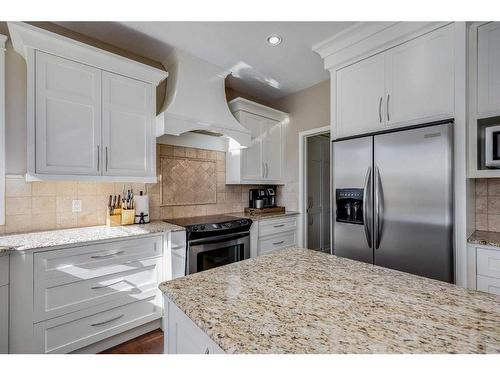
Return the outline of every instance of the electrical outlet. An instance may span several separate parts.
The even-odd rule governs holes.
[[[80,200],[72,200],[72,212],[74,213],[78,213],[82,211],[82,201]]]

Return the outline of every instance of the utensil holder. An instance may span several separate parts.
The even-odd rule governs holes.
[[[115,226],[119,226],[122,225],[122,216],[121,212],[122,210],[118,208],[111,211],[108,210],[108,212],[106,220],[106,225],[111,227]]]
[[[134,224],[135,216],[135,209],[122,209],[121,212],[121,225],[127,225]]]

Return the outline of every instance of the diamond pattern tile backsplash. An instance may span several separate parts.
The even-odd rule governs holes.
[[[228,213],[242,211],[248,204],[248,189],[260,186],[238,185],[225,185],[225,153],[215,151],[167,145],[157,145],[158,162],[157,166],[161,169],[161,160],[177,160],[178,175],[160,189],[160,183],[152,184],[137,184],[125,183],[127,189],[131,188],[137,193],[142,190],[150,196],[150,219],[162,219]],[[0,235],[4,234],[68,228],[99,225],[105,225],[106,209],[109,195],[122,193],[124,183],[103,183],[66,181],[58,182],[26,182],[23,175],[7,175],[6,180],[6,224],[0,227]],[[74,199],[82,200],[82,213],[71,213],[71,204]],[[159,193],[163,193],[163,200],[176,205],[162,205]],[[177,173],[177,169],[170,166],[170,170]],[[163,172],[159,169],[159,176]]]
[[[476,199],[475,203],[476,221],[476,230],[493,231],[500,232],[500,178],[495,178],[491,179],[476,179],[475,193]]]

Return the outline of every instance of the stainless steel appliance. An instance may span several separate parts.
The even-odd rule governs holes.
[[[246,259],[250,257],[250,228],[253,220],[222,215],[205,216],[165,220],[169,222],[186,228],[186,274],[191,274]]]
[[[452,146],[453,132],[452,123],[446,123],[390,132],[357,138],[333,141],[333,173],[334,203],[333,250],[336,255],[453,283],[454,277],[452,232],[453,228]]]
[[[486,167],[491,168],[500,168],[500,125],[493,126],[489,126],[485,128],[485,163]]]
[[[267,208],[276,207],[277,202],[276,197],[276,187],[267,187],[265,188],[259,188],[249,189],[249,208]]]

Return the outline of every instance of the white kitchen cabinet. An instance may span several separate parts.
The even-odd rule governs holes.
[[[289,215],[285,216],[265,219],[254,220],[251,228],[250,255],[252,258],[258,256],[283,248],[297,245],[297,215]]]
[[[154,99],[155,93],[153,85],[119,75],[102,71],[102,93],[103,97],[102,116],[102,145],[104,154],[103,175],[114,176],[154,176],[156,172],[154,168],[155,162],[154,152],[155,146],[154,120],[155,104]]]
[[[164,350],[166,354],[224,354],[223,350],[205,333],[185,314],[172,302],[166,297],[164,297],[164,326],[167,327],[164,339]]]
[[[454,42],[452,26],[447,26],[400,45],[387,51],[385,55],[385,84],[386,88],[385,105],[385,124],[389,126],[422,123],[439,119],[452,118],[454,106]]]
[[[286,113],[240,98],[237,98],[229,103],[230,108],[237,121],[251,132],[252,145],[244,149],[229,149],[226,158],[226,184],[282,184],[284,177],[284,123],[288,117]]]
[[[495,294],[500,295],[500,248],[491,246],[468,244],[468,287],[472,289]]]
[[[385,96],[384,75],[384,54],[380,54],[341,69],[337,72],[336,103],[337,108],[336,117],[337,128],[336,131],[336,136],[340,138],[352,135],[374,132],[380,130],[385,119],[383,101]]]
[[[489,115],[498,115],[500,111],[500,22],[491,22],[486,24],[482,25],[477,28],[477,114],[486,117]]]
[[[81,175],[98,175],[100,171],[99,150],[101,143],[101,70],[92,67],[45,53],[36,50],[35,54],[36,64],[36,87],[35,91],[36,101],[36,138],[35,142],[36,162],[36,172],[42,174]]]
[[[0,256],[0,354],[4,354],[8,353],[9,325],[9,288],[8,284],[9,280],[9,256]]]
[[[26,59],[27,67],[27,181],[43,180],[156,182],[156,149],[155,144],[156,86],[168,76],[167,72],[82,43],[22,22],[8,22],[14,49]]]
[[[384,130],[388,127],[399,127],[452,118],[454,114],[454,26],[450,24],[362,60],[336,70],[335,105],[335,120],[334,133],[336,138],[365,134]]]

